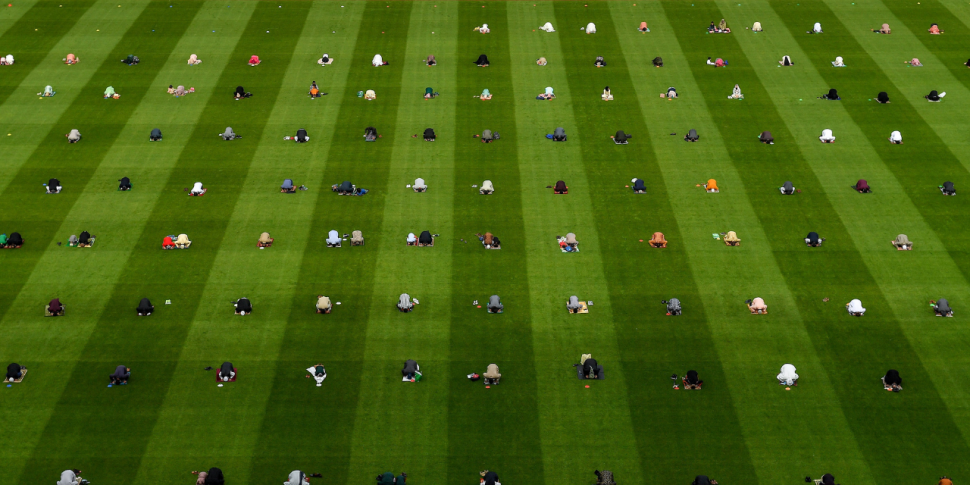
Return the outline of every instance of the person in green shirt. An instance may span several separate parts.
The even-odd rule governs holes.
[[[6,246],[7,240],[8,239],[6,234],[0,234],[0,246]]]

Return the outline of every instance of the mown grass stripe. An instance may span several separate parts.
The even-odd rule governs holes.
[[[866,467],[818,356],[814,352],[805,325],[746,191],[725,147],[729,143],[721,136],[688,66],[693,61],[685,57],[659,3],[634,6],[624,2],[610,3],[615,24],[624,26],[617,31],[651,138],[683,239],[671,244],[683,245],[689,260],[697,263],[689,265],[701,296],[717,354],[721,362],[752,465],[761,484],[796,480],[792,471],[822,466]],[[788,393],[774,382],[774,376],[783,363],[793,363],[806,381]],[[742,302],[756,294],[771,302],[771,319],[749,315]],[[732,230],[744,235],[742,247],[730,248],[711,238],[711,233]],[[714,195],[699,190],[695,184],[712,177],[731,190]],[[690,126],[705,134],[703,143],[687,143],[669,133],[682,133]],[[673,85],[685,95],[676,100],[660,99],[656,94]],[[793,434],[830,435],[825,445],[812,440],[791,440]],[[637,17],[650,19],[651,33],[642,34],[635,30]],[[787,450],[791,466],[774,466],[780,448]],[[662,53],[664,68],[654,68],[650,60]],[[765,409],[770,409],[775,419],[765,420]],[[716,268],[717,277],[712,277],[711,268]],[[739,20],[732,14],[733,25]]]
[[[456,165],[453,205],[456,246],[453,255],[450,355],[453,374],[449,376],[448,415],[449,468],[447,476],[453,481],[478,480],[477,472],[487,469],[496,471],[503,481],[541,484],[545,479],[538,422],[539,400],[531,323],[531,295],[524,270],[528,262],[521,193],[525,189],[519,170],[517,138],[519,133],[514,114],[514,88],[511,76],[512,53],[506,2],[461,2],[458,7],[457,92],[458,97],[455,158],[462,161]],[[489,363],[497,363],[503,374],[502,382],[491,389],[463,379],[464,373],[483,372]],[[491,231],[503,242],[501,251],[484,250],[473,234]],[[483,307],[492,293],[500,296],[506,309],[502,315],[489,315]],[[501,139],[486,145],[473,136],[487,128],[502,135]],[[488,179],[494,181],[495,194],[483,197],[473,186]],[[477,67],[474,62],[480,54],[488,55],[490,67]],[[484,35],[472,31],[472,27],[488,23],[491,33]],[[487,102],[473,97],[488,88],[494,97]],[[478,299],[481,309],[471,303]]]
[[[254,462],[254,476],[270,477],[269,472],[256,471],[257,465],[271,465],[274,480],[293,469],[306,466],[321,471],[334,483],[359,483],[364,480],[372,480],[377,471],[351,468],[351,456],[361,390],[366,327],[369,320],[377,274],[376,264],[381,245],[391,243],[378,237],[382,224],[391,155],[395,138],[393,126],[397,116],[408,24],[399,20],[410,17],[411,2],[393,2],[390,8],[379,2],[367,2],[357,10],[363,12],[352,54],[335,61],[351,63],[348,80],[341,104],[311,221],[321,221],[310,228],[292,306],[309,310],[290,314],[282,346],[288,355],[279,363],[306,366],[319,362],[326,364],[328,376],[323,389],[305,390],[312,382],[278,382],[273,395],[286,394],[282,401],[272,400],[264,420],[264,429],[275,437],[263,444],[269,455]],[[324,242],[331,228],[346,233],[360,229],[367,243],[362,247],[327,248]],[[330,185],[348,180],[371,192],[362,197],[340,197],[330,191]],[[316,295],[324,294],[342,303],[330,315],[318,315],[312,310]],[[366,126],[374,126],[382,136],[376,143],[366,143],[361,136]],[[376,89],[379,99],[369,103],[356,96],[357,91]],[[390,65],[377,68],[370,65],[371,59],[379,52]],[[305,436],[306,442],[294,440],[297,435]],[[275,453],[282,453],[287,458],[273,458]],[[327,456],[326,462],[319,462],[318,456]],[[285,437],[279,430],[292,430]]]
[[[259,3],[217,85],[224,95],[211,97],[189,142],[196,150],[182,153],[145,227],[158,229],[144,231],[126,265],[128,272],[120,279],[67,384],[67,389],[92,389],[91,393],[64,393],[26,468],[52,476],[65,468],[82,466],[105,480],[119,481],[139,464],[159,415],[162,402],[157,396],[169,390],[190,323],[197,312],[203,287],[222,239],[254,151],[274,102],[300,30],[293,31],[292,16],[304,19],[308,4],[295,4],[286,12],[279,10],[276,4]],[[137,370],[144,384],[128,388],[121,398],[104,391],[104,376],[91,368],[117,364],[121,361]],[[77,451],[85,437],[108,429],[115,430],[110,442],[127,452],[128,466],[120,466],[92,449],[89,454],[79,455]],[[190,234],[195,242],[189,251],[159,251],[160,238],[171,231]],[[226,119],[240,119],[245,115],[245,122],[233,126],[245,138],[229,144],[216,137]],[[163,295],[153,299],[158,310],[148,321],[135,316],[132,307],[145,295]],[[196,180],[206,181],[209,192],[202,198],[188,198],[182,188]],[[256,95],[239,103],[231,99],[232,86],[240,82]],[[152,25],[169,16],[167,4],[152,4],[145,12],[155,14]],[[244,63],[253,51],[267,59],[258,69],[251,68]],[[181,23],[172,38],[179,38],[188,24]],[[104,413],[104,409],[115,406],[126,412]],[[171,306],[161,304],[167,297],[173,301]],[[208,160],[204,167],[197,167],[200,159]],[[267,30],[278,32],[274,37],[263,33]],[[199,382],[196,389],[211,388]]]
[[[448,386],[455,377],[450,365],[450,344],[452,253],[454,246],[453,207],[456,131],[456,106],[461,94],[456,89],[457,60],[455,56],[458,34],[458,3],[414,2],[410,15],[404,57],[388,61],[403,65],[387,183],[380,191],[386,194],[380,232],[370,236],[382,240],[376,263],[382,282],[374,285],[362,354],[364,362],[350,457],[350,469],[377,473],[393,469],[397,474],[405,470],[413,481],[446,481],[448,469]],[[402,384],[400,370],[408,358],[417,360],[427,376],[419,385]],[[405,235],[426,230],[442,235],[432,249],[406,246]],[[402,291],[421,301],[414,313],[402,314],[394,305]],[[408,446],[377,438],[389,429],[408,438]],[[416,193],[406,186],[420,176],[430,186],[426,193]],[[403,419],[400,414],[386,412],[390,402],[420,419]],[[423,129],[434,128],[437,141],[423,142]],[[424,100],[425,87],[431,87],[442,96],[431,100]],[[383,103],[386,87],[377,86],[378,100],[356,102]],[[439,64],[430,68],[421,60],[434,53]]]
[[[80,0],[68,2],[66,8],[62,0],[42,0],[35,3],[0,35],[0,50],[13,55],[15,59],[14,66],[4,66],[3,75],[0,79],[0,104],[4,103],[29,74],[47,58],[49,52],[64,35],[68,33],[89,8],[95,4],[95,0]],[[18,4],[18,8],[25,7]]]
[[[918,468],[925,463],[909,462],[904,466],[885,457],[908,453],[911,441],[923,439],[917,426],[908,426],[917,415],[916,407],[929,404],[937,410],[933,415],[945,429],[953,427],[947,415],[919,360],[904,337],[885,299],[852,242],[848,234],[801,154],[795,147],[778,143],[756,159],[747,152],[757,148],[752,127],[765,126],[787,138],[792,136],[780,119],[766,92],[733,38],[728,35],[707,35],[697,26],[723,16],[715,5],[705,3],[693,8],[675,2],[663,2],[688,59],[704,59],[711,51],[732,61],[727,69],[715,70],[695,61],[691,66],[703,94],[715,107],[711,110],[724,138],[737,140],[752,137],[751,147],[734,144],[728,148],[759,214],[791,290],[795,295],[816,351],[820,355],[861,449],[877,481]],[[910,376],[912,393],[890,397],[880,388],[878,378],[889,368],[896,368]],[[767,198],[778,189],[776,179],[786,180],[792,176],[802,180],[802,194],[793,201]],[[800,240],[811,229],[832,234],[821,250],[808,250]],[[860,298],[870,310],[863,319],[854,319],[848,316],[841,304],[852,298]],[[723,100],[735,82],[745,86],[745,99],[742,103]],[[812,203],[812,210],[794,212],[795,204]],[[881,425],[888,420],[901,424],[890,429]],[[886,399],[897,399],[893,405],[885,406]],[[866,478],[850,475],[850,479],[858,481]],[[871,405],[878,399],[880,406]]]
[[[592,219],[596,225],[606,274],[623,373],[627,378],[627,394],[642,475],[653,480],[666,480],[650,470],[667,469],[682,481],[701,473],[717,476],[726,481],[751,481],[755,477],[729,393],[723,370],[705,320],[705,305],[689,270],[681,232],[668,199],[668,190],[653,150],[650,134],[638,105],[627,100],[636,92],[608,5],[555,2],[565,60],[578,128],[568,143],[580,142],[582,158],[592,197]],[[670,373],[684,374],[689,369],[696,369],[712,385],[702,393],[671,393],[669,385],[645,386],[629,376],[661,376],[669,382]],[[708,418],[718,426],[703,425],[718,435],[702,444],[681,433],[681,422]],[[678,318],[666,317],[661,300],[678,297],[688,310]],[[663,251],[649,249],[640,239],[647,240],[654,231],[664,232],[671,245]],[[621,129],[635,136],[628,146],[611,145],[609,136]],[[635,176],[646,181],[648,196],[635,195],[626,187]],[[705,470],[698,470],[677,456],[704,456]],[[619,100],[605,103],[598,96],[608,84]],[[661,343],[687,334],[691,344],[672,346]],[[596,23],[597,33],[591,36],[576,31],[590,21]],[[599,70],[593,67],[594,58],[602,55],[608,66]],[[642,348],[664,348],[663,352],[644,354]],[[623,207],[628,217],[616,218],[616,207]],[[651,284],[643,284],[644,270],[649,271]],[[654,311],[643,306],[655,301]]]
[[[543,469],[558,471],[544,475],[547,483],[559,482],[561,476],[586,477],[595,469],[609,469],[620,477],[638,476],[641,469],[627,398],[627,376],[623,375],[613,324],[611,303],[595,219],[579,139],[557,144],[544,137],[561,124],[570,135],[579,131],[572,111],[577,104],[595,112],[606,106],[583,102],[587,96],[599,99],[593,87],[569,83],[568,77],[574,64],[566,63],[559,39],[583,34],[567,27],[572,21],[558,17],[552,1],[531,5],[524,2],[511,2],[507,5],[516,116],[518,161],[522,188],[521,194],[525,232],[533,346],[535,357],[538,395],[557,406],[539,406],[539,423]],[[603,383],[577,380],[574,365],[583,353],[591,353],[609,369],[609,382]],[[569,315],[563,302],[573,294],[595,303],[589,315]],[[575,231],[583,249],[577,254],[563,254],[558,247],[555,236]],[[570,184],[570,195],[560,196],[545,188],[561,178]],[[534,99],[548,85],[554,88],[557,97],[550,102]],[[551,34],[536,29],[548,20],[560,29]],[[536,66],[535,58],[547,57],[547,66]],[[611,402],[610,411],[601,413],[600,403]],[[588,62],[577,68],[582,71],[596,69]],[[610,36],[586,39],[609,43]],[[576,448],[592,450],[577,455]],[[595,411],[600,419],[590,419]]]

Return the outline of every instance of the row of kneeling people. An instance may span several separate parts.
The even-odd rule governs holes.
[[[943,317],[953,317],[954,311],[945,297],[930,303],[935,315]],[[45,307],[45,316],[65,316],[65,305],[57,298],[53,298]],[[764,299],[759,297],[744,301],[752,314],[767,314],[768,308]],[[667,315],[674,316],[682,315],[683,309],[681,301],[677,298],[672,298],[660,302],[665,306]],[[401,312],[408,312],[413,311],[415,305],[419,303],[417,299],[413,299],[408,293],[402,293],[396,306]],[[252,314],[253,310],[252,302],[248,298],[244,297],[233,302],[234,312],[240,315]],[[333,304],[329,296],[318,295],[315,306],[317,313],[330,313],[333,308]],[[149,316],[155,311],[155,307],[148,298],[142,298],[136,308],[137,316]],[[505,308],[498,295],[491,295],[486,306],[488,313],[502,313]],[[859,299],[854,299],[845,305],[847,312],[854,316],[861,316],[865,314],[866,310]],[[574,295],[568,298],[566,306],[570,312],[577,313],[588,306]]]

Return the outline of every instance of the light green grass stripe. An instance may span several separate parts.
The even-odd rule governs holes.
[[[25,0],[23,1],[18,1],[15,7],[7,7],[0,5],[0,37],[37,3],[37,0]],[[16,46],[0,46],[0,49],[6,49],[12,52],[5,52],[3,55],[10,53],[14,55],[16,60],[17,54],[11,51]]]
[[[964,436],[970,436],[970,428],[965,419],[970,413],[966,403],[970,396],[966,386],[970,384],[970,379],[953,369],[968,365],[966,356],[947,353],[942,357],[939,349],[952,347],[954,338],[966,342],[965,332],[951,319],[932,320],[927,300],[945,296],[952,301],[970,301],[970,287],[930,225],[919,213],[903,188],[840,103],[818,104],[798,96],[825,91],[818,87],[827,85],[771,8],[767,4],[757,3],[738,8],[731,6],[738,21],[746,25],[756,20],[779,27],[758,35],[742,32],[737,38],[778,109],[847,229],[869,270],[875,278],[907,337],[920,357]],[[902,255],[891,249],[888,242],[898,233],[905,233],[920,244],[920,250]],[[865,178],[878,189],[879,197],[861,197],[848,187],[858,178]],[[834,130],[839,141],[833,145],[823,145],[816,140],[822,123]],[[801,61],[791,68],[776,68],[782,50]],[[884,71],[892,78],[895,66]],[[862,32],[862,24],[849,27]],[[950,75],[941,66],[939,75]],[[871,37],[878,37],[865,29],[863,33]],[[868,19],[884,18],[873,13]],[[910,45],[920,44],[914,38]]]
[[[635,477],[641,469],[626,392],[626,378],[621,371],[611,304],[596,226],[593,222],[593,208],[578,140],[555,145],[543,135],[562,125],[570,135],[579,132],[573,113],[573,96],[598,96],[594,93],[571,93],[559,37],[568,26],[558,24],[552,2],[530,5],[525,2],[509,2],[507,6],[516,120],[521,192],[528,259],[527,269],[538,397],[551,404],[538,406],[543,467],[547,484],[559,483],[562,476],[583,477],[604,466],[620,476]],[[584,381],[575,380],[572,364],[584,353],[590,353],[609,369],[609,385],[593,384],[594,389],[584,389]],[[588,315],[567,314],[564,302],[571,294],[595,302]],[[582,250],[577,254],[563,254],[554,237],[575,231]],[[544,187],[561,179],[569,182],[569,196],[555,196]],[[551,101],[539,101],[534,98],[548,86],[554,87],[557,98]],[[560,31],[548,34],[537,29],[549,20]],[[534,60],[546,56],[549,65],[540,68]],[[585,447],[601,450],[593,453],[576,453]],[[597,403],[610,402],[608,413]]]
[[[456,105],[459,94],[456,88],[456,64],[467,59],[457,59],[458,2],[416,2],[411,10],[405,58],[387,60],[404,66],[387,185],[384,212],[380,233],[368,235],[380,239],[375,281],[366,331],[361,380],[350,457],[351,478],[390,470],[406,472],[417,480],[445,483],[448,472],[448,399],[450,380],[460,378],[450,369],[450,329],[452,302],[452,252],[458,236],[454,234],[453,209],[455,182]],[[417,385],[402,383],[399,371],[405,359],[416,359],[429,378]],[[410,231],[418,234],[424,229],[440,235],[433,248],[406,247],[405,238]],[[413,313],[402,314],[393,306],[403,290],[421,302]],[[423,177],[430,188],[424,193],[416,193],[406,186]],[[432,127],[438,137],[434,143],[423,141],[423,129]],[[389,429],[406,440],[374,440]],[[423,98],[426,86],[442,94],[431,101]],[[436,55],[438,66],[427,67],[422,60],[430,54]],[[407,414],[388,412],[389,406],[407,410]],[[380,90],[371,103],[382,103]]]
[[[719,355],[754,468],[763,484],[791,480],[791,468],[812,469],[822,464],[843,470],[854,469],[859,476],[866,476],[866,465],[818,356],[812,351],[812,343],[759,220],[726,149],[725,142],[709,114],[711,105],[721,100],[704,100],[687,64],[704,60],[686,59],[660,5],[648,3],[635,7],[626,2],[610,4],[615,23],[628,27],[617,31],[638,91],[626,95],[638,97],[683,239],[672,243],[685,245]],[[787,392],[775,382],[774,376],[783,363],[793,363],[807,384]],[[769,304],[771,314],[767,317],[751,316],[744,307],[743,300],[761,295]],[[736,230],[744,242],[740,248],[729,248],[711,238],[711,233]],[[705,138],[703,144],[688,144],[668,133],[682,133],[693,127]],[[715,177],[723,191],[718,195],[707,194],[695,184]],[[831,442],[792,442],[791,435],[832,435]],[[683,95],[677,100],[662,100],[657,94],[674,85]],[[635,29],[639,18],[650,19],[651,33],[641,34]],[[785,449],[791,466],[776,467],[778,449]],[[651,66],[651,59],[661,52],[666,66],[659,70]],[[711,267],[719,268],[715,278],[708,272]],[[766,409],[771,409],[773,419],[765,420]],[[726,86],[725,98],[732,86]]]
[[[240,8],[228,14],[222,2],[214,1],[205,6],[153,83],[155,94],[144,97],[118,138],[67,217],[59,232],[58,241],[87,228],[97,235],[105,235],[100,229],[112,228],[111,237],[101,237],[93,250],[75,250],[53,245],[42,257],[4,320],[9,338],[0,342],[0,355],[16,355],[23,362],[60,361],[59,371],[68,376],[98,320],[128,257],[143,228],[142,223],[150,212],[161,189],[147,182],[161,174],[162,178],[174,164],[187,138],[166,130],[166,140],[160,144],[148,144],[146,126],[169,122],[177,115],[186,125],[186,134],[191,130],[238,35],[227,39],[204,36],[213,20],[229,31],[240,32],[253,8]],[[25,419],[7,421],[2,426],[4,436],[16,436],[19,448],[32,450],[68,380],[54,378],[48,382],[44,393],[32,396],[30,408],[25,410]],[[178,53],[190,47],[209,53],[206,64],[211,70],[210,76],[195,70],[198,92],[193,106],[176,112],[160,108],[180,101],[165,95],[166,79],[186,71],[185,59]],[[48,300],[53,288],[79,317],[68,326],[51,323],[39,330],[34,322],[21,322],[20,315],[38,313],[38,303]],[[119,171],[133,178],[137,190],[122,194],[116,191]],[[98,275],[98,280],[79,285],[77,280],[93,274]],[[118,214],[125,214],[124,222],[119,222]],[[54,274],[49,268],[60,268]]]
[[[47,135],[52,127],[68,108],[137,18],[148,4],[147,0],[134,1],[125,8],[118,8],[116,0],[101,0],[85,12],[68,34],[61,39],[42,62],[29,74],[11,96],[0,107],[0,144],[3,148],[4,159],[0,166],[0,192],[4,191],[17,173]],[[51,98],[41,99],[35,94],[43,91],[46,85],[52,85],[57,95]],[[69,53],[75,53],[82,60],[78,64],[67,66],[61,60]]]
[[[966,26],[970,27],[970,2],[965,2],[961,0],[937,0],[944,6]],[[970,58],[970,54],[968,54],[968,58]],[[946,30],[945,26],[943,30]]]
[[[296,284],[316,202],[324,189],[320,177],[327,161],[333,127],[339,112],[365,2],[344,2],[345,8],[334,2],[318,1],[311,8],[291,62],[237,202],[202,295],[202,301],[215,303],[199,306],[176,366],[177,376],[195,372],[200,356],[209,356],[215,361],[233,355],[266,365],[247,370],[246,384],[238,410],[221,428],[226,435],[235,437],[225,453],[235,457],[232,468],[233,481],[246,481],[270,392],[286,324],[292,309]],[[198,389],[174,385],[167,391],[138,476],[147,481],[156,474],[159,463],[170,458],[209,454],[214,443],[206,441],[193,444],[171,441],[171,436],[183,436],[210,425],[213,417],[205,406],[190,414],[184,411],[197,406]],[[261,317],[257,320],[233,317],[228,302],[244,295],[252,300]],[[306,184],[311,190],[282,195],[278,189],[284,178],[293,178],[296,184]],[[306,128],[312,141],[302,146],[282,139],[284,135],[293,135],[298,128]],[[255,241],[264,230],[277,239],[269,250],[257,250]],[[324,68],[316,64],[324,44],[336,63]],[[313,79],[328,96],[311,100],[306,94]],[[301,378],[305,368],[280,370],[284,379]],[[313,302],[308,300],[302,310],[312,309]],[[236,31],[244,31],[245,22]]]
[[[950,152],[970,171],[970,140],[966,135],[966,116],[965,103],[970,97],[970,91],[916,36],[931,36],[926,31],[912,32],[881,2],[867,2],[856,5],[826,1],[827,5],[839,18],[855,39],[859,43],[926,122],[946,143]],[[930,103],[921,98],[934,89],[947,93],[948,97],[941,103]],[[883,23],[889,23],[892,29],[892,35],[874,35],[869,29],[877,27]],[[914,57],[919,58],[924,67],[914,68],[904,63]],[[902,133],[905,142],[907,133]]]

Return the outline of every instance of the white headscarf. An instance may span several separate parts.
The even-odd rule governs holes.
[[[844,66],[843,58],[841,56],[837,56],[834,62],[834,65],[838,67],[840,67]]]
[[[550,22],[547,22],[539,29],[548,32],[555,32],[554,28]]]
[[[14,62],[14,57],[11,55],[13,54],[8,54],[5,58],[6,62],[8,65],[12,65]]]
[[[813,27],[813,32],[817,33],[821,33],[823,31],[819,22],[816,22]]]
[[[854,299],[849,302],[847,309],[851,313],[863,313],[867,310],[862,306],[860,299]]]
[[[195,182],[193,188],[191,192],[194,193],[201,193],[203,189],[203,185],[202,182]]]
[[[596,33],[596,27],[594,23],[590,22],[588,24],[584,30],[588,34]]]
[[[341,239],[340,238],[338,231],[334,230],[330,230],[328,234],[328,239],[325,241],[330,244],[335,244],[339,243]]]
[[[828,140],[834,140],[834,138],[833,133],[831,129],[824,129],[823,128],[822,133],[820,138]]]
[[[902,141],[902,137],[900,131],[896,130],[898,131],[893,131],[890,136],[890,140],[894,142],[900,142]]]
[[[553,88],[551,87],[546,87],[545,89],[545,93],[546,95],[550,95],[554,94],[553,92]]]
[[[413,233],[409,233],[407,237],[407,242],[410,243],[416,242],[416,238],[414,233],[412,232]]]
[[[780,372],[777,376],[778,380],[783,382],[789,386],[793,385],[795,380],[799,378],[798,374],[795,372],[796,368],[791,364],[786,364],[781,367]]]
[[[380,54],[376,54],[373,59],[372,61],[372,65],[376,67],[376,66],[380,66],[383,65],[383,59],[381,55]]]

